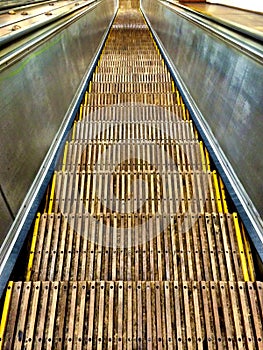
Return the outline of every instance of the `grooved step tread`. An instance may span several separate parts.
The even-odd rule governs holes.
[[[4,339],[3,349],[129,349],[187,349],[230,349],[262,349],[263,333],[261,320],[263,309],[262,282],[249,283],[217,282],[108,282],[24,282],[14,282],[12,290],[12,301],[8,314],[7,331],[8,337]]]

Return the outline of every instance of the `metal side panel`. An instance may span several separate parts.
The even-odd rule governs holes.
[[[262,184],[263,164],[262,149],[263,119],[263,91],[262,87],[263,75],[263,67],[261,59],[257,60],[212,33],[181,16],[163,1],[156,1],[142,0],[142,8],[148,20],[164,47],[170,59],[200,112],[229,162],[243,187],[253,203],[261,218],[263,217],[263,188]]]
[[[34,179],[68,109],[85,73],[89,68],[104,34],[110,23],[115,11],[115,2],[105,0],[100,2],[82,17],[75,22],[29,53],[19,61],[0,71],[0,103],[1,107],[0,116],[0,128],[1,132],[0,145],[1,150],[0,157],[0,184],[12,212],[15,216],[27,192]],[[9,225],[5,226],[1,217],[1,236],[5,235]]]
[[[0,195],[0,244],[2,243],[5,237],[5,232],[11,225],[13,221],[12,215],[9,210],[10,209],[6,206],[5,197],[4,199],[2,192]]]

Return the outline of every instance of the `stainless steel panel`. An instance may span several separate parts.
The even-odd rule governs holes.
[[[0,196],[0,246],[5,238],[5,234],[6,230],[10,227],[13,221],[12,217],[7,207],[3,197],[1,193]]]
[[[236,48],[212,34],[208,31],[184,18],[166,6],[164,2],[158,1],[142,0],[142,6],[153,28],[156,32],[198,107],[210,127],[213,134],[229,161],[241,183],[255,206],[261,217],[263,217],[263,188],[262,184],[263,164],[262,150],[263,118],[263,109],[262,105],[263,97],[262,83],[263,79],[263,67],[261,62],[255,60]]]
[[[31,52],[21,60],[1,71],[0,78],[0,89],[1,93],[0,100],[1,107],[0,116],[0,128],[1,132],[0,145],[1,150],[0,157],[0,183],[9,203],[13,213],[16,214],[39,168],[79,86],[84,75],[88,69],[104,34],[115,12],[115,2],[105,0],[100,2],[89,12],[71,25]]]

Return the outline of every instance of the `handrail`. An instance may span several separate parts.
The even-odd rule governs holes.
[[[27,35],[26,40],[16,42],[12,45],[10,45],[5,49],[1,51],[0,62],[0,72],[5,69],[25,55],[26,55],[33,49],[42,44],[46,40],[74,22],[91,10],[101,1],[92,0],[87,4],[90,6],[85,5],[78,9],[60,17],[42,26],[42,25],[31,28],[27,31],[25,29],[24,35]],[[35,30],[40,29],[37,31]]]
[[[158,0],[168,8],[180,16],[184,18],[205,30],[236,47],[237,49],[250,56],[254,59],[259,60],[262,64],[263,56],[263,48],[262,44],[263,40],[263,35],[260,39],[253,37],[251,34],[250,37],[244,36],[244,33],[238,32],[236,27],[228,25],[222,23],[220,24],[215,21],[215,19],[208,16],[202,15],[198,12],[191,9],[186,8],[181,5],[170,0]]]
[[[59,20],[64,17],[74,13],[85,8],[97,0],[83,0],[79,2],[75,0],[68,2],[68,4],[63,6],[53,7],[52,12],[48,13],[46,10],[33,16],[28,16],[12,23],[5,26],[0,26],[0,48],[9,44],[20,38],[30,34],[33,32],[51,24]],[[1,30],[3,31],[6,27],[8,28],[7,33],[1,36]],[[13,30],[16,28],[11,28],[18,23],[17,30]],[[23,22],[24,23],[24,27],[20,24]],[[35,23],[32,19],[36,19]]]

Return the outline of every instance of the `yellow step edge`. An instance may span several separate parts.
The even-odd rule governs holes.
[[[206,163],[205,159],[204,150],[203,142],[201,140],[199,143],[200,146],[201,158],[203,171],[206,172],[207,168],[206,170]]]
[[[176,89],[175,91],[175,84],[173,80],[172,81],[172,93],[175,93]]]
[[[195,137],[198,141],[199,137],[198,132],[195,126],[194,127],[194,131]]]
[[[241,222],[241,232],[244,243],[244,246],[246,254],[248,267],[250,277],[250,281],[254,282],[255,281],[256,281],[255,275],[255,271],[254,264],[252,256],[250,244],[245,231],[243,224]]]
[[[53,204],[54,194],[55,192],[56,178],[57,173],[55,172],[53,176],[51,191],[49,203],[48,214],[51,214],[52,212]]]
[[[177,105],[180,106],[180,97],[179,92],[177,89],[176,92]]]
[[[221,177],[219,177],[219,181],[222,198],[223,208],[224,213],[228,213],[228,208],[226,198],[224,185],[222,180]]]
[[[34,227],[33,235],[31,244],[29,261],[28,264],[26,275],[26,281],[30,281],[32,270],[33,263],[35,252],[36,243],[38,231],[40,219],[41,214],[39,213],[38,212],[36,219]]]
[[[213,179],[214,185],[216,196],[216,201],[218,212],[222,213],[223,211],[223,209],[221,199],[219,186],[218,181],[217,175],[216,171],[213,171]]]
[[[77,122],[75,121],[74,121],[72,132],[72,141],[76,140],[75,139],[76,129]]]
[[[242,271],[243,271],[244,281],[249,281],[249,275],[247,266],[246,255],[244,249],[244,247],[241,232],[239,224],[238,219],[237,213],[233,213],[233,216],[234,226],[237,238],[238,247],[240,256]]]
[[[92,81],[91,83],[90,81],[89,86],[88,92],[91,93],[92,85]]]
[[[66,141],[64,151],[62,165],[62,170],[64,173],[66,166],[67,157],[68,149],[68,141]]]
[[[84,106],[86,106],[87,105],[88,93],[87,91],[86,91],[84,99]]]
[[[83,104],[80,105],[79,116],[79,121],[81,121],[83,116]],[[91,86],[91,83],[90,84]]]
[[[210,164],[210,157],[207,149],[205,146],[205,154],[207,169],[209,171],[211,171]]]
[[[10,305],[13,287],[13,283],[11,280],[8,284],[3,309],[0,327],[0,350],[2,350],[4,342],[5,328],[6,330],[7,321]]]
[[[185,122],[186,120],[186,111],[185,106],[182,102],[183,119]]]

